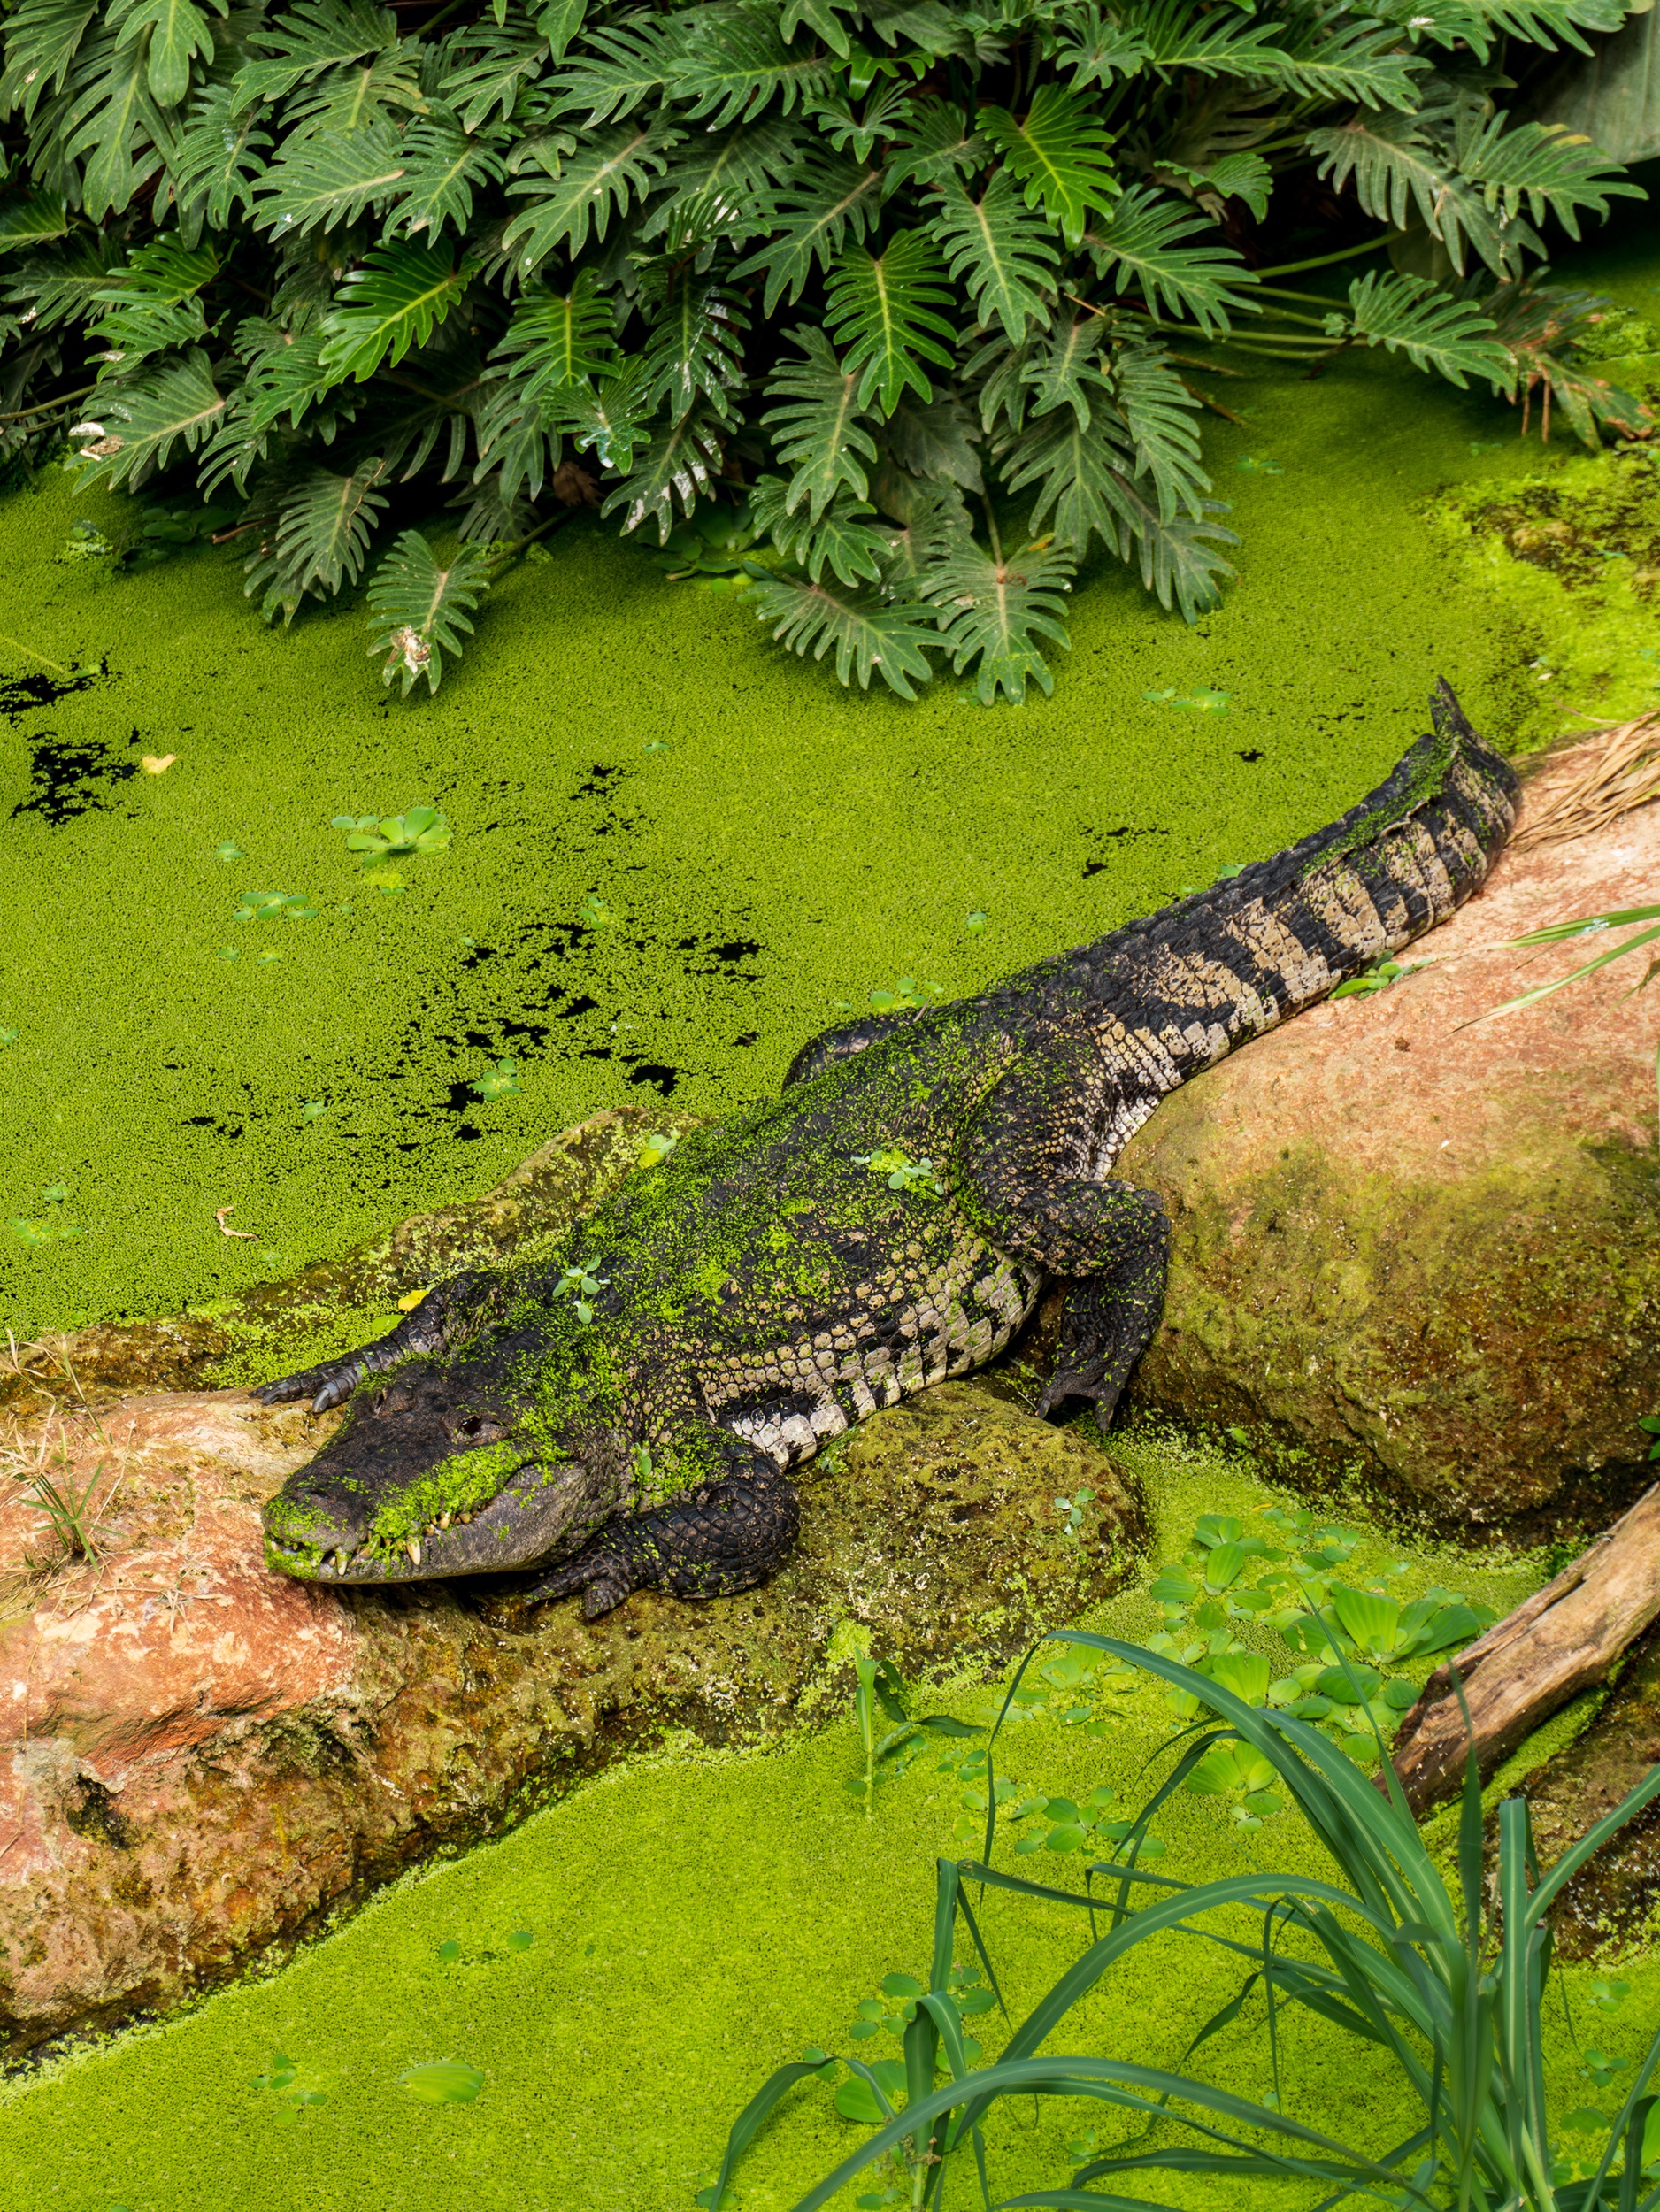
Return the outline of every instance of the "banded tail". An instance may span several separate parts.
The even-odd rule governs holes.
[[[1444,680],[1431,696],[1433,733],[1415,744],[1384,782],[1335,823],[1232,879],[1011,981],[1039,992],[1056,1015],[1084,987],[1122,1031],[1155,1100],[1247,1040],[1275,1026],[1446,920],[1483,882],[1515,823],[1518,781],[1508,764],[1479,739]],[[1113,1118],[1112,1149],[1152,1110],[1144,1098]]]

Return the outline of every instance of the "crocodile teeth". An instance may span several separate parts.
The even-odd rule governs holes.
[[[420,1542],[411,1538],[408,1542],[406,1548],[408,1555],[412,1564],[419,1568],[421,1563],[422,1555]]]
[[[447,1509],[438,1519],[437,1526],[440,1531],[447,1531],[450,1525],[451,1513]]]
[[[343,1576],[350,1564],[349,1553],[343,1548],[338,1548],[332,1555],[334,1572],[339,1576]]]

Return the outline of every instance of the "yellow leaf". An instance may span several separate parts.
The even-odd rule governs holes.
[[[169,754],[165,756],[143,755],[141,758],[141,764],[145,773],[158,776],[163,773],[175,762],[177,756]]]
[[[419,1289],[407,1294],[397,1302],[396,1310],[402,1312],[409,1312],[419,1304],[427,1294],[426,1289]]]

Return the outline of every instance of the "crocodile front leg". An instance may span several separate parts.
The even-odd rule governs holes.
[[[791,1484],[757,1454],[749,1468],[688,1492],[657,1511],[614,1518],[584,1548],[528,1594],[531,1603],[555,1600],[582,1592],[584,1617],[592,1619],[611,1609],[638,1586],[659,1587],[682,1598],[725,1595],[752,1586],[780,1565],[795,1542],[799,1525],[799,1502]]]
[[[310,1395],[313,1412],[319,1413],[342,1402],[364,1379],[414,1356],[442,1355],[473,1333],[501,1286],[497,1279],[483,1272],[467,1271],[434,1287],[389,1333],[352,1352],[273,1381],[255,1393],[262,1403],[271,1405]]]

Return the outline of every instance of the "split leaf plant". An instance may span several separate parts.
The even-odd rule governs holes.
[[[1577,365],[1574,337],[1591,310],[1539,283],[1550,227],[1575,236],[1633,187],[1584,140],[1525,115],[1527,73],[1624,21],[1625,0],[1443,0],[1432,13],[1340,0],[1275,0],[1256,10],[1181,0],[408,0],[396,11],[367,0],[6,0],[0,90],[0,453],[26,468],[71,446],[81,480],[134,495],[157,526],[139,534],[158,556],[199,534],[181,521],[194,503],[242,554],[248,591],[269,622],[364,586],[386,681],[435,688],[504,570],[578,509],[664,547],[711,509],[728,518],[699,544],[752,547],[750,603],[778,641],[906,695],[947,665],[986,702],[1049,687],[1074,574],[1095,549],[1134,565],[1149,591],[1190,619],[1217,603],[1235,540],[1203,462],[1195,350],[1229,343],[1310,366],[1347,345],[1386,349],[1424,370],[1513,397],[1542,384],[1585,437],[1638,419],[1637,404]],[[1279,280],[1312,269],[1336,288],[1307,292]]]

